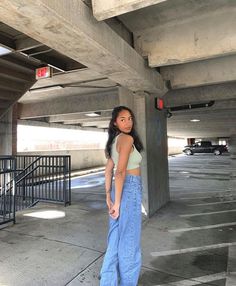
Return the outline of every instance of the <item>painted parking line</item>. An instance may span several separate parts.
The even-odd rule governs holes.
[[[233,243],[224,243],[209,245],[197,247],[187,248],[183,249],[171,250],[163,251],[151,252],[150,255],[154,257],[158,257],[165,256],[173,255],[187,253],[201,251],[205,251],[205,250],[221,248],[236,245],[236,242],[231,242]]]
[[[220,204],[235,203],[236,201],[236,200],[233,200],[229,201],[217,202],[207,203],[193,204],[188,204],[188,206],[198,206],[211,205]]]
[[[174,199],[183,200],[190,200],[205,199],[217,198],[221,199],[219,198],[229,197],[233,197],[233,195],[231,194],[225,194],[221,196],[217,195],[213,195],[213,193],[211,196],[197,197],[185,197],[183,198],[173,197]]]
[[[219,214],[232,212],[236,212],[236,209],[232,209],[234,210],[226,210],[222,211],[210,212],[200,213],[188,214],[178,215],[181,217],[193,217],[197,216],[210,215]]]
[[[188,286],[201,285],[202,283],[206,283],[218,280],[225,279],[226,277],[226,272],[220,272],[222,273],[217,273],[194,278],[181,280],[181,281],[172,282],[164,284],[159,284],[154,286]]]
[[[225,223],[219,224],[209,225],[198,227],[183,228],[175,229],[171,229],[167,231],[170,233],[174,233],[183,232],[199,230],[207,229],[211,229],[220,227],[231,226],[236,225],[236,222],[231,222],[233,223]]]

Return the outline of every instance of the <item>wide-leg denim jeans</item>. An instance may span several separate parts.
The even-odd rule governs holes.
[[[109,220],[108,245],[104,259],[100,275],[101,279],[100,282],[100,286],[137,286],[141,265],[141,233],[142,215],[141,211],[142,189],[141,176],[127,175],[123,187],[119,218],[115,220],[110,217]],[[115,191],[113,186],[111,197],[114,202]]]

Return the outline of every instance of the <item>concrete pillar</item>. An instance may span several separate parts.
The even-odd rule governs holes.
[[[166,111],[159,111],[154,108],[154,100],[155,96],[144,92],[140,92],[135,94],[122,88],[119,90],[120,104],[125,105],[131,108],[135,113],[137,124],[137,130],[140,136],[144,146],[144,150],[142,154],[143,157],[141,169],[142,173],[143,189],[143,205],[148,216],[152,216],[155,212],[163,206],[170,200],[169,191],[168,160],[167,128]]]
[[[0,120],[0,156],[3,155],[15,155],[17,151],[17,112],[16,107],[11,107],[8,111]]]
[[[230,157],[231,165],[230,184],[230,190],[232,191],[236,191],[236,134],[235,134],[230,137],[229,144]]]

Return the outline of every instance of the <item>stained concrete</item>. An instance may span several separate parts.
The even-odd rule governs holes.
[[[236,286],[235,274],[236,270],[235,256],[236,238],[236,192],[228,189],[228,185],[231,173],[230,156],[226,154],[222,156],[207,155],[175,156],[169,158],[171,202],[160,210],[149,221],[143,216],[142,248],[143,258],[142,270],[139,281],[139,286],[150,286],[159,285],[166,286],[195,285]],[[107,216],[103,186],[104,180],[103,173],[81,177],[72,183],[72,205],[65,208],[60,205],[41,203],[30,209],[17,213],[17,224],[0,230],[0,239],[1,255],[0,262],[0,285],[14,286],[43,285],[47,286],[82,285],[99,286],[98,276],[106,246]],[[25,215],[50,210],[64,212],[66,216],[49,220]]]

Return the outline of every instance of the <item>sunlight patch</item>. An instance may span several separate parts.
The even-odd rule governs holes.
[[[37,218],[48,219],[55,219],[65,217],[65,212],[61,211],[57,211],[54,210],[50,211],[40,211],[24,214],[24,216],[28,216]]]

